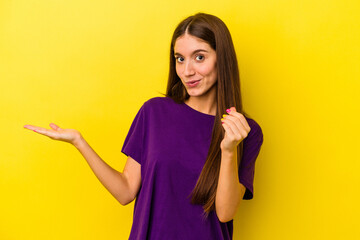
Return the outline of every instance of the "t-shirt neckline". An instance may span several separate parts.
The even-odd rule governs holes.
[[[208,114],[200,112],[201,111],[196,110],[188,105],[184,102],[182,104],[187,108],[190,110],[199,114],[203,114],[202,115],[210,117],[215,118],[215,115]]]

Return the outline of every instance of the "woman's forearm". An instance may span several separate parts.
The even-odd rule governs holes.
[[[238,173],[237,169],[238,169],[236,157],[236,150],[232,152],[222,151],[221,156],[221,163],[218,183],[215,203],[217,216],[221,222],[227,222],[234,218],[238,207],[244,193],[244,188],[239,182]]]
[[[84,138],[80,137],[73,145],[75,146],[86,160],[92,170],[96,176],[107,190],[123,205],[130,203],[134,198],[131,196],[128,181],[125,176],[125,175],[118,171],[114,169],[101,159],[99,156],[91,147],[85,140]]]

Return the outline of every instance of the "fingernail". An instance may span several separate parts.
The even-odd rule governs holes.
[[[227,114],[228,113],[232,111],[230,109],[226,109]]]
[[[228,115],[224,114],[221,116],[225,117]]]
[[[221,120],[222,121],[224,121],[223,117]]]
[[[32,131],[36,132],[38,131],[34,130]]]

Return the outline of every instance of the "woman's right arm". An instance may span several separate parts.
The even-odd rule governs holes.
[[[85,140],[81,137],[74,145],[79,151],[83,156],[96,176],[104,186],[122,205],[126,205],[134,200],[136,196],[140,186],[141,180],[140,168],[140,164],[130,157],[128,157],[126,164],[122,173],[114,169],[110,166],[104,161],[98,155]]]
[[[129,156],[126,162],[123,172],[120,172],[114,169],[105,162],[100,157],[91,147],[77,130],[71,129],[63,129],[52,123],[50,124],[51,130],[30,125],[25,125],[24,127],[51,138],[51,139],[63,141],[73,144],[83,156],[94,173],[103,185],[122,205],[126,205],[134,200],[140,188],[141,182],[141,165]]]

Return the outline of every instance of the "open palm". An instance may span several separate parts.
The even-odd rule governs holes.
[[[74,129],[63,129],[53,123],[48,124],[51,128],[52,129],[48,129],[36,126],[30,125],[24,125],[24,129],[25,128],[46,136],[54,140],[57,140],[67,142],[72,144],[80,138],[81,136],[80,132]]]

